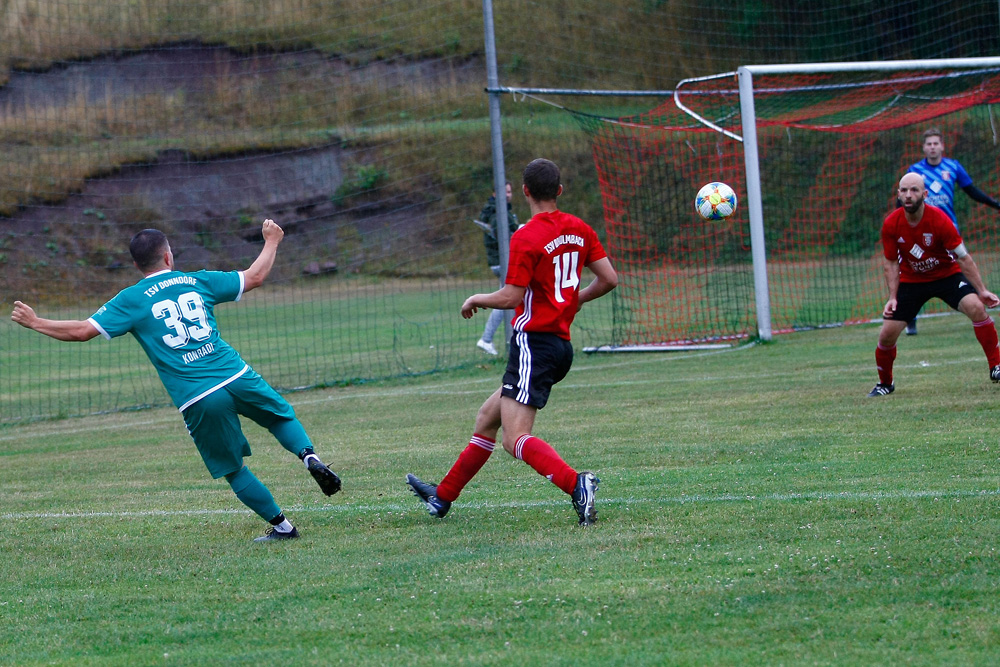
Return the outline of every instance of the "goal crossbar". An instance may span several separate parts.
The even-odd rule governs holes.
[[[876,71],[892,71],[930,69],[968,69],[980,67],[988,68],[1000,66],[1000,57],[980,57],[977,58],[927,59],[825,63],[773,64],[769,65],[748,65],[738,68],[738,72],[745,71],[751,74],[801,74]]]

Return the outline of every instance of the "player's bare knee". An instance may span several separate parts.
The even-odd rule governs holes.
[[[907,323],[893,320],[891,324],[887,320],[884,324],[879,334],[878,344],[884,348],[889,348],[895,345],[898,339],[905,327]]]
[[[960,305],[960,310],[969,317],[972,322],[979,322],[985,320],[988,316],[986,309],[976,296],[976,300],[963,301]]]

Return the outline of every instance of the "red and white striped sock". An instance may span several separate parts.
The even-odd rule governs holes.
[[[489,458],[495,447],[495,440],[487,438],[478,434],[474,434],[469,443],[460,455],[444,479],[438,484],[437,491],[438,498],[450,502],[455,501],[469,481],[474,477]]]
[[[523,460],[540,474],[548,479],[567,494],[572,494],[577,480],[577,472],[567,464],[551,446],[543,440],[529,434],[524,434],[517,441],[514,454],[516,458]]]

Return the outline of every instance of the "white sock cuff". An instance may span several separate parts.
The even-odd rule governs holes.
[[[523,459],[522,453],[525,442],[533,436],[530,434],[524,434],[516,441],[515,448],[514,457],[520,460],[524,460]]]
[[[494,449],[496,443],[481,436],[475,435],[470,439],[470,444],[477,446],[487,451],[492,452]]]

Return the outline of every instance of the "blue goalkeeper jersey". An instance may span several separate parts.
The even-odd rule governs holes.
[[[222,339],[217,329],[214,308],[216,304],[241,299],[244,288],[244,272],[201,271],[189,273],[165,270],[147,276],[137,283],[121,291],[88,319],[107,340],[131,332],[146,353],[175,405],[182,411],[195,402],[252,371],[235,349]]]
[[[972,180],[962,165],[955,159],[943,157],[938,165],[934,166],[927,163],[926,159],[914,164],[909,168],[909,172],[916,173],[922,176],[928,192],[926,202],[944,210],[958,229],[958,224],[954,209],[954,193],[956,185],[962,189],[972,184]]]

